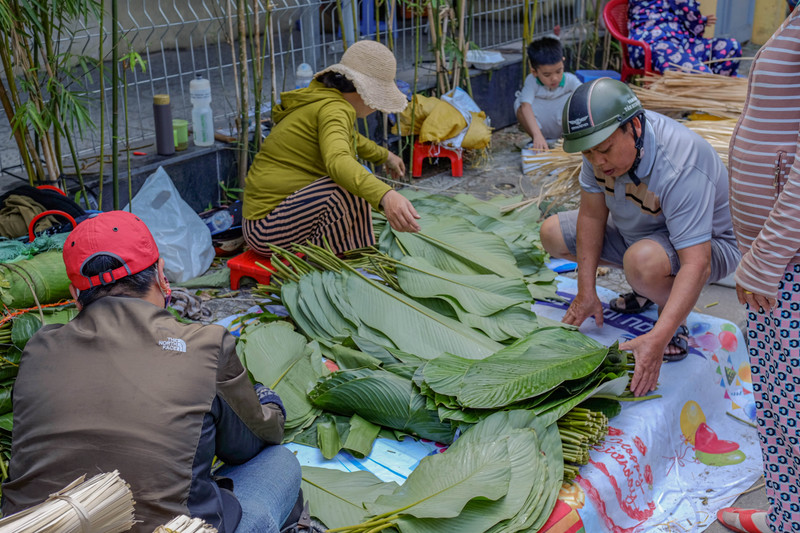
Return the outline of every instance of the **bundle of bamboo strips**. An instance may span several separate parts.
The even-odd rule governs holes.
[[[33,533],[45,531],[49,533],[116,533],[130,530],[134,524],[134,502],[130,488],[126,482],[120,478],[119,473],[115,471],[98,475],[84,482],[85,476],[79,478],[57,493],[53,494],[43,503],[0,520],[0,533]]]
[[[531,175],[533,183],[551,180],[542,184],[539,196],[511,206],[506,206],[507,209],[519,208],[529,204],[541,205],[546,200],[549,208],[544,210],[544,215],[550,207],[560,206],[576,201],[580,193],[578,178],[582,164],[582,155],[578,153],[565,153],[560,143],[553,150],[537,153],[530,150],[523,150],[522,157],[523,174]],[[737,120],[702,120],[681,122],[686,126],[707,140],[717,152],[724,164],[728,165],[728,150],[731,137]]]
[[[706,73],[678,71],[665,71],[662,76],[649,76],[646,80],[644,87],[630,86],[645,108],[664,113],[693,111],[708,113],[723,118],[739,119],[743,108],[747,91],[747,79]]]
[[[159,527],[152,533],[217,533],[217,529],[208,524],[199,518],[192,518],[182,515],[174,518],[165,525]]]

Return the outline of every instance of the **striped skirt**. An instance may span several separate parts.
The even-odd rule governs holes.
[[[327,241],[334,253],[339,254],[351,250],[375,244],[371,214],[371,206],[365,199],[358,197],[336,184],[328,177],[323,177],[287,197],[271,212],[265,218],[258,220],[243,219],[243,231],[246,242],[252,250],[264,255],[270,255],[270,244],[285,248],[294,243],[304,244],[308,242],[321,246]]]

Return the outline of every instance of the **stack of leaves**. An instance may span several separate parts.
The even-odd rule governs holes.
[[[321,412],[311,404],[307,395],[318,379],[330,373],[322,362],[322,356],[318,343],[310,342],[302,335],[296,332],[290,323],[281,321],[266,323],[259,323],[245,327],[237,345],[237,353],[248,371],[252,381],[265,385],[275,391],[281,398],[287,412],[285,431],[287,440],[310,425]]]
[[[311,467],[303,467],[303,490],[311,504],[311,513],[319,518],[334,531],[361,533],[394,527],[405,533],[464,531],[498,532],[537,531],[544,524],[553,508],[563,478],[563,460],[556,425],[545,426],[533,413],[518,410],[497,412],[469,429],[444,453],[423,458],[402,486],[382,482],[367,472],[348,473]]]
[[[444,354],[420,366],[413,380],[427,400],[427,408],[437,409],[440,419],[474,423],[497,409],[525,409],[540,417],[546,423],[553,423],[581,402],[595,395],[622,396],[627,388],[629,367],[626,359],[615,345],[609,348],[578,332],[557,327],[546,327],[537,330],[513,344],[482,360],[469,360],[450,353]]]
[[[446,216],[468,221],[473,227],[469,228],[470,233],[481,232],[493,234],[502,239],[515,259],[517,268],[526,276],[533,276],[529,280],[543,285],[554,283],[553,273],[545,267],[546,256],[539,239],[540,213],[537,208],[523,209],[513,208],[523,198],[519,196],[511,197],[498,196],[486,201],[464,194],[459,194],[454,197],[416,192],[409,189],[399,191],[411,200],[418,213],[432,215],[440,218]],[[435,237],[446,237],[437,228],[425,225],[425,233]],[[456,237],[456,241],[448,243],[456,246],[460,242],[469,241],[468,237]]]
[[[393,429],[400,432],[446,444],[452,442],[455,430],[449,422],[440,420],[436,410],[426,409],[426,399],[420,395],[409,378],[383,369],[362,368],[336,372],[321,382],[308,394],[312,404],[324,410],[347,416],[357,415],[373,424]],[[319,437],[320,429],[317,423],[317,432]]]
[[[538,228],[539,209],[515,210],[503,215],[500,206],[476,200],[472,206],[458,200],[437,196],[414,198],[414,205],[422,217],[419,221],[422,231],[418,233],[396,232],[387,224],[381,224],[378,215],[374,216],[376,229],[379,233],[379,247],[382,252],[397,260],[407,256],[424,259],[443,271],[455,274],[491,274],[505,278],[523,279],[535,299],[556,299],[555,273],[544,266],[546,257],[539,243]],[[471,197],[465,195],[457,197],[465,200]]]
[[[446,352],[458,353],[469,358],[484,357],[496,351],[502,346],[485,335],[454,319],[436,312],[406,295],[362,274],[328,252],[318,248],[296,246],[311,260],[340,270],[315,271],[306,263],[308,271],[305,275],[290,274],[296,281],[283,282],[280,289],[281,299],[292,319],[305,334],[325,345],[341,344],[351,337],[363,350],[363,340],[378,346],[396,349],[413,354],[420,358],[429,359]],[[285,254],[274,254],[272,260],[273,265],[282,264],[277,258]],[[274,277],[283,276],[283,272],[275,271]]]
[[[558,420],[558,427],[561,439],[565,465],[564,479],[569,482],[576,477],[581,466],[589,463],[589,453],[591,448],[603,441],[608,432],[608,419],[605,414],[582,407],[575,407]]]

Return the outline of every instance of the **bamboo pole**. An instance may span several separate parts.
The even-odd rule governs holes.
[[[98,58],[100,97],[100,152],[99,171],[98,194],[98,210],[102,210],[102,195],[104,182],[105,150],[105,106],[106,102],[105,91],[104,47],[105,34],[104,29],[104,25],[105,9],[100,11],[99,22],[99,31],[100,35],[98,49]]]
[[[119,210],[119,164],[118,141],[119,126],[118,122],[119,112],[119,74],[118,70],[119,52],[118,9],[118,0],[112,0],[112,15],[111,19],[112,29],[112,172],[113,206],[114,210]],[[127,180],[131,180],[130,175]]]
[[[237,10],[238,14],[239,48],[240,74],[241,97],[240,104],[240,115],[238,165],[239,187],[244,189],[247,170],[249,143],[249,70],[247,60],[247,9],[245,0],[238,0]]]

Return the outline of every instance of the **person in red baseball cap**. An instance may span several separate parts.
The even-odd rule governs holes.
[[[301,474],[296,456],[280,445],[284,434],[285,409],[277,394],[261,384],[252,385],[236,353],[234,337],[220,325],[181,324],[165,308],[169,299],[169,286],[155,241],[144,222],[132,213],[116,210],[87,218],[69,234],[62,254],[80,312],[70,323],[44,326],[30,339],[22,355],[14,392],[14,422],[9,477],[3,486],[3,515],[19,512],[43,501],[80,476],[116,470],[131,487],[135,503],[135,531],[150,532],[180,514],[201,518],[223,533],[258,531],[276,533],[302,511]],[[211,474],[215,455],[226,465]]]
[[[63,253],[67,274],[71,282],[70,291],[80,310],[102,296],[125,294],[138,297],[157,305],[167,307],[171,290],[163,269],[164,261],[160,259],[157,244],[145,223],[138,217],[126,211],[114,211],[96,215],[79,224],[70,234],[64,246]]]

